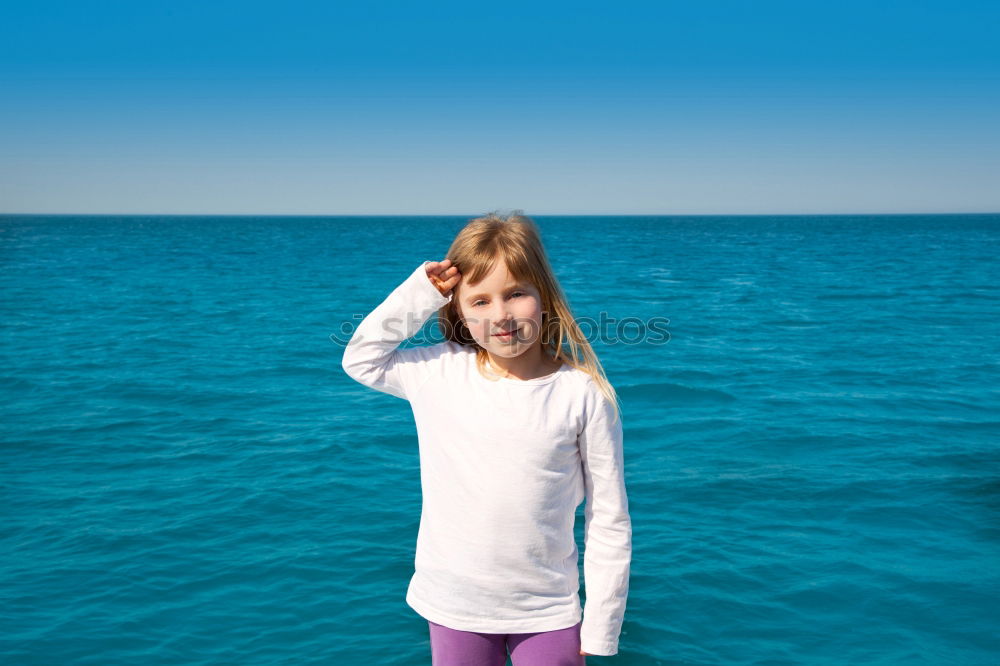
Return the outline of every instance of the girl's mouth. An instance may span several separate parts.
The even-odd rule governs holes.
[[[495,336],[502,340],[509,340],[513,338],[519,329],[516,329],[510,332],[494,334]]]

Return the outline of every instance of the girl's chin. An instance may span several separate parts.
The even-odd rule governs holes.
[[[488,349],[492,352],[500,356],[513,356],[520,355],[526,349],[526,345],[514,343],[509,344],[495,345],[491,345]]]
[[[517,341],[505,342],[493,341],[490,345],[483,345],[497,356],[506,357],[513,357],[521,355],[531,347],[532,341]]]

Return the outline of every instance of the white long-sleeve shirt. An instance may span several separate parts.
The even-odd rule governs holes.
[[[425,619],[459,630],[494,633],[529,633],[567,628],[582,620],[580,649],[594,655],[616,655],[628,592],[631,551],[631,527],[624,476],[622,423],[589,374],[565,364],[553,374],[529,380],[504,378],[494,381],[478,372],[475,349],[452,341],[404,349],[398,348],[448,301],[428,279],[424,262],[359,324],[344,353],[342,365],[348,376],[369,387],[410,401],[417,430],[423,503],[415,554],[415,569],[406,594],[406,603]],[[587,609],[580,608],[578,554],[573,530],[576,508],[585,498],[584,576]]]

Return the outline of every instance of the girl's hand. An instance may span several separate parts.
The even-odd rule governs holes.
[[[581,650],[580,649],[579,654],[582,656],[594,656],[589,654],[591,653],[587,653]]]
[[[429,262],[426,267],[427,276],[431,282],[439,291],[442,295],[447,297],[453,288],[461,280],[461,275],[458,271],[457,267],[451,265],[451,260],[447,258],[440,262]]]

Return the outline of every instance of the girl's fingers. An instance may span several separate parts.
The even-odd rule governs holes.
[[[432,282],[442,293],[446,293],[452,289],[459,281],[461,277],[457,267],[452,265],[450,259],[446,259],[440,262],[429,262],[426,268],[428,277]]]
[[[426,268],[428,274],[436,274],[449,269],[450,268],[457,270],[457,268],[451,265],[451,259],[446,259],[440,262],[429,262]]]
[[[450,279],[454,277],[460,277],[456,267],[452,267],[448,269],[434,274],[438,279],[445,280]]]

